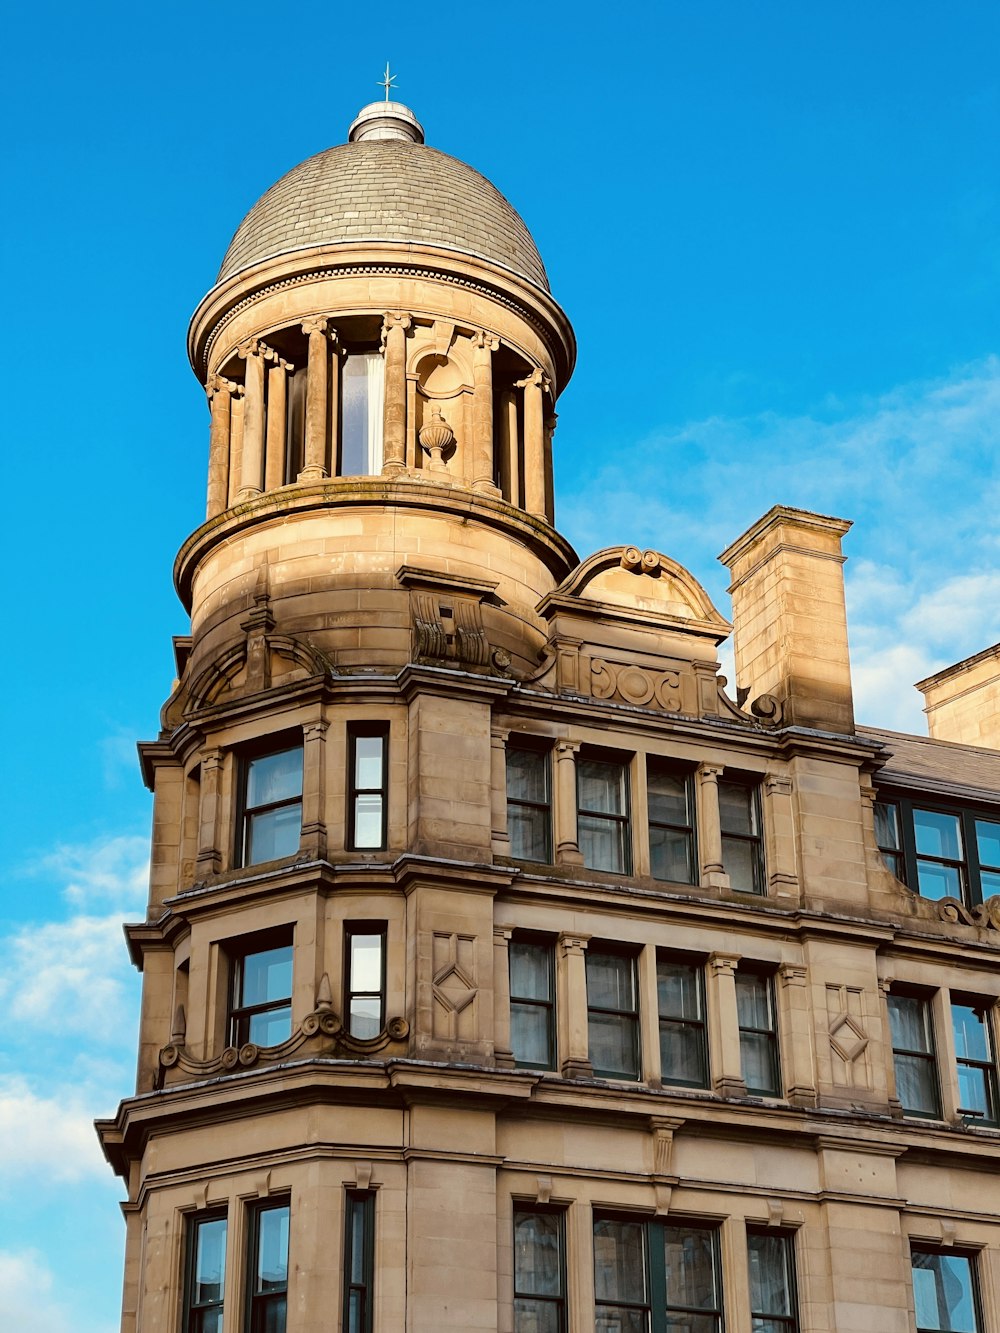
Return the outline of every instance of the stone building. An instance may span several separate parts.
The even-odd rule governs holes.
[[[672,555],[625,544],[579,559],[554,526],[551,448],[556,402],[574,368],[574,338],[527,228],[477,171],[427,146],[410,110],[389,101],[363,108],[344,143],[295,167],[249,211],[190,327],[189,359],[211,402],[207,519],[182,545],[174,575],[192,632],[175,640],[178,682],[140,759],[155,798],[149,914],[126,933],[144,982],[136,1091],[99,1130],[108,1160],[126,1183],[125,1333],[431,1333],[435,1330],[638,1333],[1000,1332],[997,1050],[1000,985],[1000,648],[923,681],[933,740],[855,726],[843,595],[843,520],[776,506],[722,553],[732,579],[732,627]],[[738,690],[726,693],[716,648],[733,630]]]

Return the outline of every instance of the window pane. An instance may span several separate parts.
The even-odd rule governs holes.
[[[1000,868],[1000,823],[978,819],[975,824],[980,865]]]
[[[287,1269],[289,1230],[289,1206],[261,1210],[259,1216],[257,1282],[257,1291],[266,1291],[285,1287],[287,1283]]]
[[[518,1004],[511,1002],[511,1044],[516,1064],[538,1065],[547,1068],[552,1067],[551,1010],[548,1006]]]
[[[355,849],[380,849],[383,843],[383,796],[374,792],[355,796],[354,817],[354,832],[353,841]]]
[[[383,786],[383,778],[385,738],[381,735],[371,736],[355,735],[355,786],[359,789],[377,789]]]
[[[193,1305],[222,1300],[225,1274],[225,1258],[227,1223],[226,1218],[218,1218],[197,1223],[197,1232],[193,1298]]]
[[[913,1287],[917,1327],[921,1329],[947,1330],[951,1333],[976,1333],[977,1325],[973,1292],[971,1261],[968,1257],[959,1255],[913,1251],[912,1256]]]
[[[242,989],[240,1000],[240,1007],[248,1007],[289,998],[292,992],[292,945],[287,945],[255,953],[247,954],[242,961]]]
[[[616,820],[610,820],[580,815],[578,822],[579,846],[587,868],[624,874],[626,866],[625,846],[626,826]]]
[[[291,1034],[291,1007],[283,1007],[250,1016],[247,1040],[259,1046],[275,1046],[287,1040]]]
[[[513,997],[524,999],[549,1000],[551,996],[551,947],[545,944],[513,939],[510,944],[510,992]]]
[[[196,1333],[223,1333],[223,1310],[219,1305],[214,1308],[199,1311],[194,1314],[193,1323]]]
[[[971,1006],[952,1003],[951,1008],[956,1054],[959,1059],[969,1059],[983,1061],[990,1061],[990,1055],[983,1015]]]
[[[688,825],[691,823],[688,805],[689,782],[685,775],[672,773],[650,763],[647,775],[649,821],[671,824]]]
[[[948,896],[962,898],[962,878],[958,867],[918,860],[917,866],[919,894],[935,900]]]
[[[757,843],[724,836],[722,839],[724,871],[729,875],[731,886],[734,890],[753,893],[758,891],[756,870],[757,862]]]
[[[889,998],[889,1013],[893,1047],[897,1049],[930,1053],[932,1049],[930,1035],[928,1006],[926,1001],[919,997],[892,994]]]
[[[741,1056],[741,1070],[748,1092],[770,1095],[777,1095],[779,1091],[777,1084],[774,1063],[774,1050],[772,1038],[767,1034],[741,1032],[740,1038]]]
[[[561,1315],[561,1304],[554,1301],[539,1300],[517,1297],[514,1303],[514,1333],[561,1333],[563,1326]]]
[[[595,1333],[646,1333],[649,1328],[649,1315],[648,1311],[610,1305],[601,1305],[595,1312]]]
[[[577,775],[580,810],[617,814],[625,814],[624,766],[618,763],[592,760],[578,760]]]
[[[901,845],[899,836],[898,809],[895,804],[876,802],[874,808],[876,841],[880,848],[888,848],[899,849]]]
[[[651,865],[651,872],[654,878],[665,881],[690,884],[694,882],[692,836],[686,832],[661,828],[651,824],[649,830]]]
[[[897,1094],[904,1111],[935,1117],[939,1115],[939,1109],[936,1070],[932,1060],[923,1057],[896,1053],[894,1060]]]
[[[377,992],[381,990],[382,982],[382,952],[383,938],[380,933],[362,934],[352,933],[350,937],[350,991],[355,992],[360,991]]]
[[[638,1078],[637,1049],[637,1026],[635,1018],[591,1011],[589,1018],[589,1057],[596,1073],[603,1077],[633,1079]]]
[[[941,812],[914,809],[913,818],[917,853],[923,855],[955,860],[961,860],[963,856],[959,820],[958,816]]]
[[[299,849],[301,833],[301,808],[297,803],[250,816],[248,864],[255,864],[292,855]]]
[[[549,757],[547,753],[511,747],[507,751],[507,792],[509,798],[543,804],[548,804],[548,778]]]
[[[739,1027],[770,1030],[772,1023],[771,1019],[770,988],[767,978],[755,974],[737,970],[735,977]]]
[[[361,1198],[350,1199],[350,1232],[351,1260],[349,1268],[349,1276],[351,1284],[364,1284],[366,1273],[366,1223],[369,1200]]]
[[[350,1035],[360,1040],[369,1040],[379,1035],[381,1028],[381,1002],[379,998],[365,998],[355,997],[351,999],[350,1012]]]
[[[349,354],[343,363],[341,383],[341,451],[340,474],[346,476],[373,475],[382,469],[382,406],[384,390],[384,368],[378,352]]]
[[[677,963],[659,959],[657,963],[657,980],[659,1013],[661,1017],[700,1019],[702,1015],[700,969],[693,965]]]
[[[635,1302],[639,1304],[648,1302],[648,1283],[645,1241],[645,1228],[642,1223],[610,1220],[597,1220],[594,1224],[595,1292],[598,1300]]]
[[[752,788],[744,784],[720,781],[718,785],[721,828],[723,832],[744,835],[756,835],[757,831]]]
[[[792,1315],[791,1300],[790,1240],[785,1236],[756,1233],[747,1233],[751,1309],[753,1313],[768,1316],[788,1316]]]
[[[629,956],[604,952],[594,949],[586,953],[586,967],[588,1004],[592,1007],[633,1011],[635,1007],[635,973],[634,960]]]
[[[988,898],[994,895],[1000,895],[1000,873],[996,872],[982,872],[981,879],[982,895],[984,899]]]
[[[251,760],[248,770],[246,805],[250,808],[300,796],[302,791],[302,751],[299,746],[279,753],[264,756]]]
[[[514,1226],[515,1290],[520,1294],[543,1296],[560,1296],[562,1288],[561,1245],[561,1219],[557,1214],[516,1213]]]
[[[661,1020],[660,1028],[661,1078],[664,1083],[681,1083],[704,1087],[707,1083],[707,1075],[703,1032],[701,1028]]]
[[[667,1306],[717,1310],[719,1303],[716,1287],[715,1246],[715,1233],[704,1229],[663,1226]]]
[[[515,859],[546,862],[550,861],[549,810],[511,804],[508,808],[508,829],[511,846],[511,856]]]
[[[270,1297],[266,1305],[261,1312],[261,1318],[253,1329],[253,1333],[285,1333],[286,1333],[286,1321],[287,1303],[285,1295]]]

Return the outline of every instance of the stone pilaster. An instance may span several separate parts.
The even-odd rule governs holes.
[[[265,414],[265,348],[258,340],[252,339],[237,350],[246,364],[243,446],[237,501],[244,502],[253,499],[262,493]]]
[[[412,322],[410,314],[401,312],[386,312],[383,325],[382,339],[385,361],[384,423],[383,434],[383,474],[395,475],[405,469],[406,432],[406,388],[405,365],[406,333]]]
[[[815,1106],[817,1101],[816,1081],[812,1055],[814,1038],[809,1000],[807,968],[799,964],[785,963],[778,969],[780,1033],[786,1095],[789,1101],[798,1106]]]
[[[507,729],[493,728],[491,732],[491,798],[492,850],[494,855],[510,856],[510,849],[506,793],[506,744],[509,733]]]
[[[209,875],[217,873],[222,869],[222,854],[219,844],[220,788],[222,752],[219,748],[204,752],[201,763],[199,818],[199,849],[196,862],[198,874]]]
[[[556,859],[559,864],[583,865],[583,857],[579,849],[576,766],[576,756],[580,748],[578,743],[560,740],[555,747],[557,759],[554,810],[554,820],[556,839]]]
[[[329,474],[326,464],[327,446],[327,427],[329,416],[330,368],[329,341],[337,337],[324,317],[306,319],[301,327],[308,337],[308,360],[306,398],[304,459],[297,481],[304,482],[321,480]]]
[[[528,512],[540,517],[546,518],[546,476],[544,406],[543,397],[550,387],[548,376],[540,369],[536,369],[516,385],[524,390],[524,491],[523,506]]]
[[[739,955],[715,952],[708,956],[708,981],[711,998],[709,1012],[712,1017],[709,1030],[713,1088],[723,1096],[741,1097],[746,1095],[746,1087],[742,1072],[735,974],[740,959]]]
[[[494,958],[493,981],[494,1015],[494,1062],[498,1067],[513,1068],[515,1063],[511,1043],[509,954],[509,944],[512,934],[512,928],[504,926],[494,926],[493,933]]]
[[[698,841],[701,863],[701,883],[706,886],[730,888],[730,879],[724,869],[718,787],[719,778],[723,770],[720,766],[702,763],[697,768],[698,788]]]
[[[500,347],[499,338],[484,332],[478,332],[473,337],[473,375],[474,383],[473,406],[473,487],[493,494],[500,493],[495,481],[492,355]]]
[[[206,391],[210,404],[211,415],[209,461],[206,517],[211,518],[224,511],[228,504],[232,411],[232,397],[243,392],[242,387],[220,376],[213,376],[209,382]]]
[[[303,724],[303,771],[301,852],[315,859],[325,859],[327,847],[327,832],[325,820],[326,759],[325,740],[329,724],[325,720],[320,719]]]
[[[562,1043],[561,1073],[567,1077],[588,1078],[593,1076],[593,1068],[589,1058],[589,1035],[586,968],[586,950],[590,936],[577,934],[563,934],[559,936],[560,976],[559,1010],[561,1015]]]

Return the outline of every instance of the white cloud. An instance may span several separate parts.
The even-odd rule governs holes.
[[[66,1333],[79,1328],[78,1322],[72,1319],[67,1308],[52,1298],[53,1274],[36,1251],[30,1250],[11,1251],[0,1249],[0,1327],[19,1333]]]
[[[4,1146],[0,1156],[0,1184],[7,1185],[28,1175],[34,1185],[76,1182],[86,1178],[111,1179],[109,1169],[104,1161],[93,1126],[95,1116],[108,1110],[104,1095],[75,1086],[53,1089],[48,1096],[39,1095],[25,1079],[13,1076],[0,1078],[0,1141]]]
[[[140,836],[115,836],[84,844],[61,845],[41,858],[29,873],[63,880],[62,893],[69,902],[79,906],[103,904],[115,904],[122,912],[142,909],[148,878],[149,850],[148,839]]]

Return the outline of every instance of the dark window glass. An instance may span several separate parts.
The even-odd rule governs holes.
[[[387,804],[388,768],[387,759],[388,737],[384,727],[369,727],[356,726],[349,729],[349,812],[348,845],[350,850],[382,850],[387,844]]]
[[[875,802],[874,815],[876,841],[887,868],[899,879],[905,882],[905,873],[899,816],[899,809],[895,803],[883,802]]]
[[[384,923],[360,923],[347,925],[345,933],[346,955],[345,971],[346,981],[346,998],[345,1009],[348,1016],[348,1030],[351,1036],[360,1040],[371,1040],[381,1034],[385,1020],[385,955],[386,927]]]
[[[766,1096],[780,1096],[777,1041],[772,981],[769,976],[738,968],[735,977],[736,987],[742,1074],[748,1093]]]
[[[797,1333],[798,1328],[794,1276],[793,1241],[790,1235],[771,1230],[759,1231],[748,1229],[747,1240],[752,1333]]]
[[[690,884],[695,882],[695,867],[696,863],[693,785],[691,774],[674,769],[650,758],[647,768],[647,795],[651,873],[658,880]]]
[[[997,1124],[997,1075],[988,1018],[988,1005],[974,1001],[960,1002],[953,1000],[951,1007],[959,1088],[959,1113],[979,1123]]]
[[[764,894],[763,860],[758,791],[755,786],[742,782],[720,780],[718,786],[724,871],[729,875],[731,887],[736,890],[750,893]]]
[[[514,1215],[514,1333],[566,1333],[565,1269],[563,1247],[563,1214],[553,1211],[532,1211],[517,1209]]]
[[[946,1252],[915,1249],[911,1253],[911,1263],[915,1314],[918,1333],[978,1333],[981,1327],[974,1265],[971,1257],[950,1250]]]
[[[631,873],[631,853],[626,765],[621,762],[579,758],[577,762],[578,818],[579,846],[587,868],[616,873]]]
[[[190,1218],[187,1231],[187,1262],[185,1290],[185,1333],[222,1333],[226,1256],[227,1222],[225,1215],[206,1215]]]
[[[509,949],[511,1040],[515,1063],[520,1067],[554,1069],[555,1062],[554,950],[551,943],[516,937],[511,938]]]
[[[708,1086],[708,1067],[704,1002],[703,972],[700,966],[659,957],[657,961],[657,980],[662,1083],[703,1088]]]
[[[646,1223],[611,1219],[596,1219],[594,1225],[595,1333],[647,1333],[650,1327],[651,1301],[647,1228]]]
[[[344,1303],[343,1324],[344,1333],[373,1333],[373,1305],[375,1194],[371,1191],[348,1190],[346,1194],[345,1211]]]
[[[248,866],[292,855],[299,850],[301,834],[302,772],[302,747],[298,746],[277,752],[248,759],[244,767],[242,832],[240,850],[241,863]]]
[[[256,1207],[252,1209],[249,1242],[247,1293],[248,1311],[248,1333],[286,1333],[290,1209],[287,1202]]]
[[[523,860],[550,863],[552,859],[551,830],[550,752],[509,745],[507,750],[506,763],[508,826],[512,857]]]
[[[592,946],[586,952],[589,1047],[589,1057],[597,1077],[636,1080],[640,1077],[639,1026],[635,957],[623,953]]]
[[[230,1017],[230,1044],[240,1046],[247,1042],[264,1047],[279,1045],[290,1037],[293,954],[292,944],[289,937],[286,942],[275,941],[266,947],[250,946],[233,957],[233,987]]]
[[[595,1329],[600,1333],[718,1333],[722,1326],[722,1300],[718,1230],[700,1226],[599,1218],[594,1221]]]
[[[1000,894],[1000,823],[978,818],[975,822],[975,831],[981,882],[981,891],[983,899]]]
[[[663,1259],[666,1303],[666,1327],[679,1333],[718,1333],[722,1325],[722,1301],[718,1237],[717,1230],[701,1227],[663,1225]]]
[[[912,813],[916,856],[917,882],[920,894],[933,899],[954,897],[965,900],[966,895],[966,876],[960,815],[939,811],[915,808]]]
[[[350,353],[344,360],[341,371],[341,416],[339,474],[343,476],[378,475],[382,470],[383,456],[384,366],[381,355],[376,351]]]
[[[905,1114],[935,1118],[940,1116],[939,1089],[933,1041],[930,1002],[921,996],[891,993],[888,1000],[897,1095]]]

